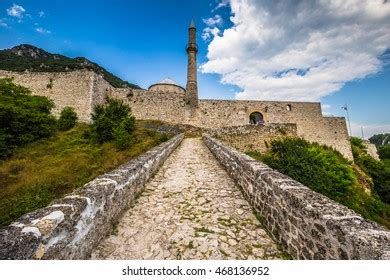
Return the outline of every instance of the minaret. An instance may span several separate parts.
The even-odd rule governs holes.
[[[196,29],[195,24],[193,18],[189,27],[189,41],[186,48],[188,56],[187,82],[186,89],[187,104],[192,108],[198,108],[198,100],[197,77],[197,52],[198,50],[196,42]]]

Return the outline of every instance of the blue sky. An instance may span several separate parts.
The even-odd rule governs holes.
[[[150,0],[136,1],[95,1],[1,0],[0,5],[0,49],[9,48],[22,43],[32,44],[54,53],[60,53],[71,57],[84,56],[124,79],[146,88],[151,84],[169,76],[183,86],[186,78],[186,58],[185,47],[189,22],[194,17],[198,30],[199,94],[201,98],[237,99],[264,99],[321,101],[326,114],[344,116],[343,105],[348,104],[354,135],[360,135],[360,126],[365,128],[366,136],[379,132],[390,132],[390,67],[387,55],[382,55],[390,46],[388,34],[390,22],[389,5],[385,6],[369,7],[357,4],[358,20],[350,24],[359,28],[351,33],[347,26],[351,21],[351,15],[345,16],[344,10],[351,10],[343,5],[314,7],[302,4],[298,8],[283,0],[277,9],[270,1],[251,0],[237,1],[206,0],[188,1],[173,0],[163,1]],[[288,18],[304,18],[304,26],[285,23]],[[341,23],[347,29],[333,27],[329,22]],[[321,42],[312,52],[313,42]],[[329,18],[322,16],[328,14],[338,18]],[[320,16],[310,17],[318,11]],[[332,37],[325,37],[332,32]]]

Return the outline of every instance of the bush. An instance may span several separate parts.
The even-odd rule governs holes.
[[[59,131],[60,130],[65,131],[70,129],[74,127],[76,123],[78,118],[76,113],[72,107],[64,107],[60,114],[60,115],[59,119],[57,123]]]
[[[162,142],[168,141],[170,137],[166,134],[164,133],[165,134],[161,134],[160,138],[159,136],[159,141]]]
[[[102,105],[98,105],[94,108],[94,112],[92,115],[92,119],[93,123],[91,129],[91,134],[94,139],[100,143],[110,141],[117,137],[118,143],[122,141],[121,147],[124,140],[127,136],[124,132],[125,131],[130,134],[134,131],[135,125],[135,118],[131,114],[131,110],[129,106],[123,103],[123,101],[109,98],[106,104]],[[114,130],[116,131],[114,136]]]
[[[262,157],[262,160],[271,167],[276,169],[309,187],[315,191],[323,194],[337,201],[341,201],[348,193],[352,185],[356,183],[356,177],[351,166],[349,165],[347,160],[339,153],[330,148],[313,143],[310,143],[305,140],[297,138],[287,138],[280,140],[275,140],[271,142],[271,151]]]
[[[323,194],[336,201],[352,209],[364,217],[375,221],[390,228],[390,205],[384,203],[385,199],[380,199],[376,192],[369,193],[365,190],[372,187],[371,178],[366,174],[367,170],[371,170],[370,176],[374,179],[374,184],[378,184],[378,180],[385,180],[386,176],[380,173],[379,164],[385,164],[373,159],[363,165],[358,159],[359,165],[353,165],[343,158],[340,153],[330,148],[313,143],[309,143],[301,139],[287,139],[281,140],[276,140],[271,142],[271,150],[264,155],[252,150],[248,154],[256,159],[261,160],[273,168],[289,176],[316,191]],[[363,143],[360,139],[352,139],[351,141],[354,154],[358,151],[362,153],[366,153]],[[386,168],[390,170],[390,162]],[[365,169],[358,167],[365,166]]]
[[[55,127],[55,118],[49,113],[55,104],[45,97],[39,96],[32,96],[30,90],[24,87],[13,84],[11,79],[6,79],[0,79],[0,158],[5,158],[9,157],[17,146],[21,146],[47,136],[51,135]]]
[[[390,144],[386,144],[388,145],[380,146],[378,148],[378,154],[381,160],[383,160],[390,159]]]
[[[122,150],[124,150],[128,148],[132,143],[132,137],[129,132],[129,130],[126,124],[126,121],[122,121],[122,122],[118,127],[113,129],[113,133],[114,143],[117,149]]]
[[[372,178],[374,191],[376,192],[382,201],[386,203],[390,203],[390,167],[381,161],[377,161],[368,154],[364,146],[361,145],[362,141],[361,139],[352,136],[351,141],[353,154],[356,164]]]

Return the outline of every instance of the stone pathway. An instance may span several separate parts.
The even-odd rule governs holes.
[[[99,245],[92,254],[92,259],[274,259],[281,258],[281,253],[274,242],[267,234],[252,212],[250,207],[232,180],[203,143],[201,139],[195,138],[186,138],[181,144],[171,155],[155,176],[150,181],[134,206],[126,212],[119,222],[115,232]]]

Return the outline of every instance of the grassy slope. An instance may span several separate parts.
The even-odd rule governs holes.
[[[83,185],[97,176],[141,154],[162,142],[164,138],[161,134],[145,129],[138,125],[134,133],[136,140],[135,144],[125,151],[118,151],[112,143],[95,144],[83,136],[89,130],[87,125],[80,124],[70,131],[57,133],[52,137],[40,140],[29,145],[17,149],[11,159],[4,161],[0,161],[0,226],[8,224],[23,214],[48,205],[53,199],[61,197],[66,194]]]

